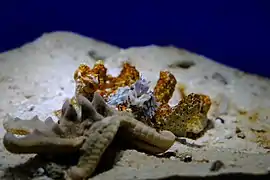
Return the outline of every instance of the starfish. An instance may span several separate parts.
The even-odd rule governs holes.
[[[19,154],[35,154],[55,156],[62,154],[71,154],[79,152],[80,156],[76,165],[69,168],[66,173],[66,179],[85,179],[91,176],[94,172],[104,152],[112,142],[119,131],[125,135],[120,136],[123,140],[127,138],[131,145],[137,149],[152,154],[158,154],[164,152],[170,148],[176,140],[174,134],[166,130],[158,132],[140,121],[135,119],[131,113],[112,109],[96,91],[91,102],[85,97],[81,95],[76,96],[80,111],[76,110],[68,98],[64,103],[61,110],[61,116],[57,124],[49,117],[43,122],[36,116],[29,120],[24,120],[17,118],[13,118],[8,115],[6,120],[3,122],[3,126],[7,132],[4,134],[3,143],[5,147],[9,152]],[[16,134],[24,135],[24,137],[15,137]]]

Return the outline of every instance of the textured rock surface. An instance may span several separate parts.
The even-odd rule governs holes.
[[[45,34],[35,41],[17,49],[0,54],[0,100],[0,119],[2,120],[6,113],[23,118],[30,118],[37,114],[43,119],[52,115],[52,111],[60,108],[65,98],[73,95],[74,89],[73,73],[81,62],[87,62],[91,67],[98,58],[106,58],[105,63],[113,74],[117,74],[121,61],[128,60],[150,80],[155,84],[157,80],[159,71],[166,69],[171,71],[175,76],[178,82],[182,84],[187,92],[203,93],[210,96],[214,102],[209,113],[209,117],[214,122],[214,127],[206,132],[204,136],[196,140],[186,139],[186,143],[175,143],[171,150],[177,155],[166,159],[151,156],[131,150],[122,152],[114,168],[104,173],[98,175],[93,179],[148,179],[163,178],[167,176],[179,175],[187,177],[209,176],[222,173],[237,172],[263,174],[270,171],[270,156],[269,152],[270,146],[270,119],[270,80],[260,77],[246,74],[237,70],[223,66],[204,57],[189,52],[185,50],[168,47],[151,46],[131,48],[125,50],[75,34],[64,32],[54,32],[56,33]],[[7,168],[26,162],[30,156],[10,155],[1,144],[0,151],[1,158],[0,175],[4,176],[0,179],[16,179],[26,177],[32,173],[22,168],[7,174]],[[210,170],[213,163],[218,160],[222,161],[223,165],[220,170],[212,172]],[[176,104],[181,97],[176,90],[170,104]],[[0,137],[3,136],[4,131],[0,122]],[[41,168],[35,174],[40,176],[44,174]],[[46,177],[36,177],[36,179],[46,179]],[[198,145],[204,145],[200,149]]]

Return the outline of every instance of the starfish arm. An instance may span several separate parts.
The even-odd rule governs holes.
[[[104,99],[99,93],[95,92],[93,97],[92,104],[95,109],[96,109],[98,113],[105,117],[110,116],[111,116],[117,113],[117,110],[113,109],[114,108],[109,107]]]
[[[175,135],[169,131],[165,131],[157,132],[154,128],[150,127],[139,121],[131,117],[127,116],[121,116],[117,117],[121,120],[121,126],[125,126],[127,127],[129,132],[137,139],[142,141],[152,146],[153,146],[153,154],[156,150],[155,149],[157,148],[164,152],[165,151],[167,150],[174,144],[175,140]],[[145,150],[149,150],[148,146]],[[145,147],[139,147],[143,149]]]
[[[7,114],[4,119],[3,122],[3,126],[6,131],[13,134],[21,135],[25,135],[29,134],[35,130],[37,130],[43,133],[44,135],[49,136],[55,136],[63,134],[58,124],[54,123],[54,122],[51,117],[49,117],[44,121],[40,120],[38,116],[35,116],[31,119],[21,119],[17,117],[14,118],[8,114]]]
[[[101,121],[97,122],[90,128],[89,132],[89,136],[86,140],[82,148],[82,154],[77,165],[70,168],[66,173],[66,179],[84,179],[91,176],[92,174],[95,170],[104,152],[111,143],[113,140],[118,130],[120,125],[120,121],[117,118],[113,119],[112,117],[108,117],[106,118],[105,118]]]
[[[84,121],[86,119],[90,119],[95,122],[96,121],[101,121],[104,117],[97,112],[95,108],[89,100],[85,97],[81,95],[78,95],[77,97],[77,101],[80,106],[81,106],[82,114],[81,120]]]
[[[3,139],[3,143],[6,149],[10,152],[16,154],[47,154],[66,153],[70,153],[78,151],[81,147],[84,141],[84,137],[80,137],[68,139],[57,137],[53,137],[43,136],[42,133],[38,132],[39,131],[34,131],[34,132],[24,137],[17,137],[11,133],[7,133],[5,134]]]
[[[139,140],[133,140],[132,144],[136,149],[140,150],[149,154],[155,155],[157,154],[164,153],[164,149],[160,149],[160,148],[149,144]]]

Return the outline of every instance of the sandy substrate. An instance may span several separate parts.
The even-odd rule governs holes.
[[[156,83],[160,70],[169,70],[174,74],[178,81],[186,87],[186,93],[194,92],[209,95],[214,102],[208,115],[215,126],[206,132],[204,136],[194,141],[186,138],[186,144],[176,142],[170,151],[175,152],[176,156],[169,158],[159,158],[151,156],[132,150],[124,151],[112,169],[96,176],[92,179],[159,179],[178,175],[186,178],[190,177],[194,178],[205,177],[210,179],[212,176],[219,175],[218,179],[229,178],[224,174],[240,172],[258,175],[264,175],[270,171],[270,119],[270,80],[260,77],[246,74],[240,71],[224,66],[202,56],[180,49],[169,47],[150,46],[129,48],[124,50],[114,46],[75,34],[66,32],[56,32],[43,35],[35,41],[17,49],[0,54],[0,118],[2,122],[6,113],[28,119],[37,114],[41,119],[52,116],[52,111],[60,108],[65,98],[70,97],[74,94],[74,88],[73,73],[80,63],[84,62],[92,66],[98,58],[104,58],[106,65],[114,75],[118,73],[121,61],[128,60],[148,79],[152,81],[152,86]],[[31,155],[14,155],[7,152],[1,142],[0,153],[0,171],[1,179],[31,179],[26,171],[17,170],[11,173],[6,169],[26,162]],[[176,104],[181,96],[176,92],[171,100],[171,104]],[[49,179],[44,176],[41,169],[34,179]],[[218,165],[217,160],[222,162],[223,166],[215,171],[214,165]],[[1,122],[0,131],[0,138],[5,133]]]

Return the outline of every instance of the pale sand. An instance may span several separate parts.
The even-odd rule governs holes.
[[[0,54],[0,100],[0,116],[2,121],[6,113],[23,118],[30,118],[37,114],[42,119],[52,115],[52,111],[60,108],[64,99],[73,95],[74,91],[73,73],[80,63],[84,62],[92,66],[96,60],[93,56],[89,56],[89,51],[95,51],[96,55],[106,59],[105,63],[112,73],[116,74],[120,65],[123,60],[129,60],[148,79],[152,81],[152,86],[156,83],[160,70],[170,70],[175,76],[179,83],[185,84],[187,93],[193,92],[208,94],[214,102],[208,117],[214,122],[215,127],[211,129],[201,138],[195,141],[187,140],[187,141],[206,146],[202,148],[189,147],[178,142],[170,149],[180,155],[188,152],[193,156],[193,162],[185,163],[176,158],[164,159],[149,156],[132,150],[123,152],[122,156],[113,169],[94,177],[94,179],[138,179],[159,178],[177,174],[184,176],[198,177],[231,172],[246,172],[260,174],[264,174],[270,170],[270,121],[268,117],[270,113],[270,83],[268,79],[244,73],[217,63],[205,57],[184,50],[171,47],[148,46],[131,48],[124,50],[114,46],[75,34],[66,32],[48,33],[34,41],[20,48]],[[1,143],[1,151],[0,170],[3,175],[6,168],[26,162],[29,156],[12,155],[6,151]],[[221,160],[226,166],[219,171],[211,174],[209,170],[212,163],[217,160]],[[7,176],[1,179],[23,178],[26,174],[17,171],[17,175]],[[177,103],[180,97],[177,91],[171,101],[171,105]],[[182,61],[192,65],[188,68],[180,68]],[[240,116],[238,111],[248,111],[250,114]],[[253,131],[264,132],[259,134],[261,138],[256,137]],[[1,122],[0,131],[1,138],[4,133]],[[225,123],[215,119],[219,116],[224,119]],[[266,139],[263,144],[255,142],[264,138]],[[236,126],[241,129],[242,133],[236,133]],[[251,115],[253,117],[252,121],[248,119]]]

